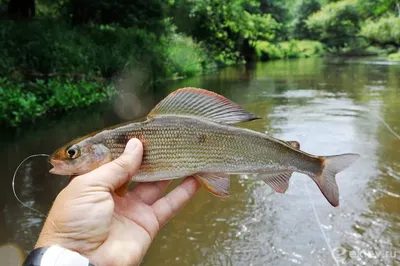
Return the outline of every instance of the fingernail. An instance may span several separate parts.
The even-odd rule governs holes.
[[[137,146],[137,141],[132,139],[130,140],[129,140],[125,148],[125,152],[131,153],[135,153],[134,152],[138,145]]]

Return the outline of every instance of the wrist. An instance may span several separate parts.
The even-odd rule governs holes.
[[[23,266],[62,266],[95,266],[89,262],[89,259],[74,251],[72,251],[57,245],[53,245],[51,246],[45,246],[34,249],[28,256],[24,262]]]

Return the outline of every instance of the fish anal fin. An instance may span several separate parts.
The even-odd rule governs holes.
[[[181,115],[202,117],[213,121],[230,124],[258,119],[258,117],[247,111],[239,105],[216,93],[203,89],[187,87],[179,89],[171,93],[165,98],[157,104],[149,114],[148,116],[151,117],[162,115]]]
[[[115,190],[115,192],[118,196],[122,197],[125,196],[128,190],[128,188],[131,182],[129,179],[127,182],[122,185],[122,186]]]
[[[267,184],[277,192],[280,193],[285,193],[288,188],[290,178],[293,172],[280,172],[282,173],[264,174],[260,174],[259,177]]]
[[[224,197],[229,196],[230,178],[228,174],[214,173],[200,173],[192,175],[199,181],[199,182],[203,187],[214,195],[220,197]]]

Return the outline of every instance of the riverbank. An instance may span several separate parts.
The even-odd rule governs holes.
[[[69,111],[79,109],[83,110],[92,105],[110,101],[123,89],[119,84],[122,78],[130,79],[131,85],[139,87],[139,91],[162,86],[165,81],[177,78],[181,79],[203,74],[213,70],[219,69],[225,66],[211,61],[205,63],[206,54],[189,39],[179,37],[176,41],[176,45],[170,48],[169,62],[173,64],[174,72],[170,72],[169,77],[155,75],[150,78],[142,75],[147,73],[139,72],[134,67],[122,74],[111,78],[97,77],[90,75],[84,75],[44,76],[27,79],[15,78],[0,78],[0,127],[9,128],[17,127],[23,124],[27,125],[33,124],[38,120],[47,117],[61,116]],[[301,40],[273,44],[265,42],[261,42],[256,46],[257,60],[262,61],[315,57],[332,56],[371,56],[379,54],[373,50],[361,53],[345,52],[332,54],[326,51],[320,42]],[[398,60],[395,53],[390,60]],[[164,73],[169,70],[164,69]]]
[[[33,6],[18,6],[17,0],[9,0],[7,9],[3,0],[0,5],[0,43],[0,127],[13,127],[31,123],[49,114],[61,115],[75,108],[84,108],[93,104],[109,100],[121,90],[149,91],[162,86],[166,80],[185,78],[203,74],[226,66],[280,59],[289,59],[329,55],[338,56],[367,56],[388,53],[391,60],[397,60],[400,44],[400,5],[391,1],[374,2],[351,0],[342,0],[328,3],[317,0],[279,1],[264,2],[250,1],[191,1],[187,0],[171,1],[126,1],[122,3],[108,0],[94,1],[33,1]],[[122,87],[121,80],[129,80]]]
[[[213,70],[234,64],[244,64],[243,60],[234,61],[215,56],[216,52],[207,50],[204,45],[197,44],[191,37],[175,33],[163,37],[141,30],[109,26],[95,26],[91,25],[72,27],[67,24],[57,23],[49,19],[26,22],[6,21],[0,34],[0,39],[9,41],[0,41],[0,48],[5,55],[0,62],[0,127],[17,127],[23,124],[31,124],[43,117],[55,114],[59,116],[73,109],[82,108],[112,99],[121,89],[119,85],[121,79],[130,79],[130,86],[135,86],[137,90],[145,90],[159,86],[168,79],[185,78],[206,73]],[[322,44],[315,41],[294,41],[274,43],[261,42],[256,46],[257,60],[265,61],[267,53],[273,52],[267,60],[317,56],[322,56],[324,50]],[[265,49],[267,43],[270,50]]]

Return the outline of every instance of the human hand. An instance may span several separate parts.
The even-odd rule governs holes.
[[[88,173],[74,178],[67,187],[60,192],[53,205],[37,242],[36,248],[56,244],[60,246],[77,252],[89,258],[89,260],[97,266],[106,265],[138,265],[142,260],[152,241],[161,227],[170,219],[194,196],[200,185],[194,178],[187,178],[177,187],[168,194],[162,197],[170,181],[164,181],[138,184],[122,198],[113,192],[120,187],[131,178],[138,169],[141,163],[143,150],[141,142],[136,139],[131,139],[128,143],[123,154],[119,158]]]

